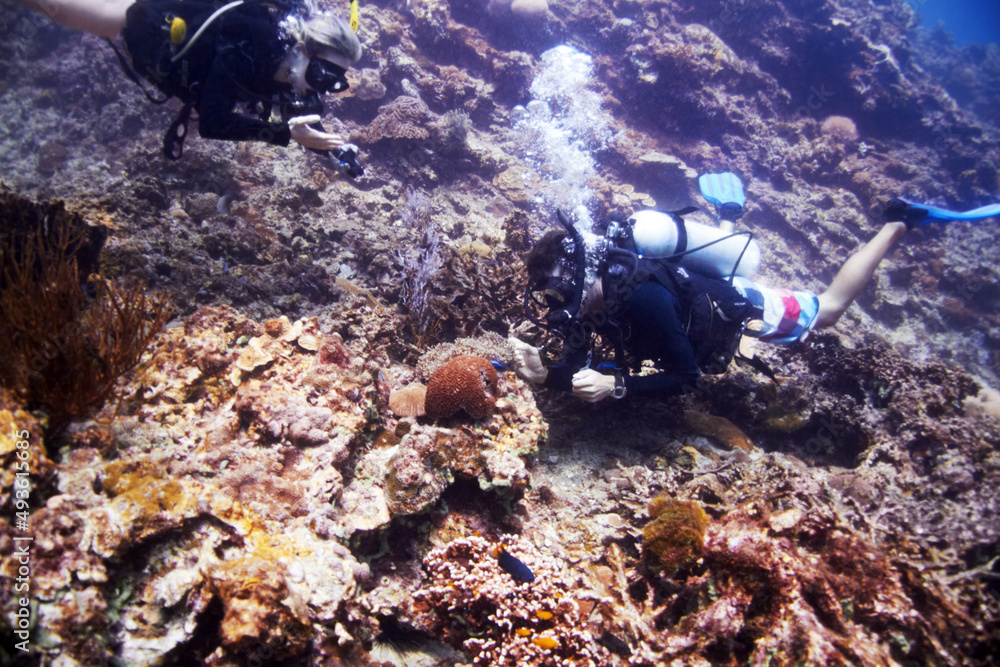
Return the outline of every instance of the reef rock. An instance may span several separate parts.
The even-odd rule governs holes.
[[[355,467],[354,477],[341,496],[348,532],[371,530],[387,524],[392,516],[417,514],[432,506],[456,479],[476,480],[480,489],[511,498],[519,497],[531,484],[525,460],[534,454],[547,435],[547,429],[528,386],[513,374],[507,374],[504,383],[506,395],[498,400],[491,415],[474,425],[433,426],[406,419],[398,422],[394,432],[400,434],[382,439],[388,446],[375,447],[367,451]]]

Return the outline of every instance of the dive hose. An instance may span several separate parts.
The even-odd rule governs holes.
[[[175,62],[182,58],[190,49],[204,32],[219,16],[228,11],[243,4],[245,0],[235,0],[221,7],[212,14],[206,20],[181,50],[171,58],[171,62]]]

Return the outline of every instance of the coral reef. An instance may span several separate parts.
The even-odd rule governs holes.
[[[372,378],[358,364],[344,363],[342,342],[317,330],[315,320],[250,322],[229,308],[206,308],[156,341],[148,367],[124,391],[129,398],[113,430],[115,460],[105,461],[97,450],[82,446],[95,440],[84,431],[68,434],[76,449],[66,463],[45,468],[43,455],[33,462],[32,474],[50,476],[61,491],[31,514],[30,525],[39,544],[56,543],[36,552],[34,585],[47,634],[41,645],[60,648],[84,664],[106,664],[108,649],[76,639],[80,627],[111,633],[104,609],[112,609],[123,622],[114,630],[120,658],[144,663],[186,644],[192,659],[209,660],[193,646],[206,631],[220,646],[217,664],[231,664],[233,657],[264,650],[274,655],[297,656],[309,647],[316,627],[335,624],[343,601],[367,573],[343,545],[328,539],[339,521],[330,503],[339,497],[349,448],[367,423],[360,390],[372,385]],[[238,350],[258,332],[275,357],[269,365],[241,371]],[[294,381],[318,365],[333,369],[326,391],[305,388]],[[39,575],[51,567],[53,572],[77,572],[73,584],[63,578],[50,582]],[[85,604],[90,616],[68,613],[66,605]],[[7,544],[2,565],[6,573],[15,561]],[[131,564],[109,576],[107,565],[120,560]],[[6,413],[28,426],[17,411]],[[11,601],[9,586],[4,588],[4,603]],[[173,448],[188,452],[179,458]]]
[[[428,416],[435,419],[449,417],[461,410],[474,419],[482,419],[488,417],[494,409],[498,393],[498,377],[490,361],[481,357],[462,355],[455,357],[433,372],[428,382],[425,400],[425,409]]]
[[[392,516],[415,514],[429,510],[456,479],[476,480],[479,488],[512,497],[519,497],[530,485],[530,474],[525,461],[535,454],[547,435],[544,423],[527,386],[513,374],[508,373],[504,379],[505,392],[474,426],[457,417],[435,426],[427,425],[408,419],[388,424],[385,433],[394,433],[391,437],[379,438],[382,445],[365,452],[355,466],[353,479],[345,488],[340,500],[347,514],[348,532],[370,531],[388,524]],[[492,364],[486,363],[472,367],[478,397],[482,399],[483,389],[479,379],[481,370],[493,371]],[[463,357],[457,357],[461,365],[465,369]]]
[[[758,505],[751,503],[728,513],[707,528],[698,566],[691,576],[673,582],[666,596],[655,596],[654,591],[668,583],[655,576],[649,581],[627,583],[628,596],[643,612],[630,619],[622,633],[640,640],[634,648],[630,664],[653,665],[680,658],[691,664],[734,664],[745,661],[759,665],[774,655],[790,661],[808,660],[825,664],[884,663],[902,659],[949,663],[953,648],[974,639],[977,626],[963,611],[946,601],[935,589],[918,585],[915,571],[894,563],[826,512],[808,514],[798,506],[766,516]],[[624,574],[622,552],[613,550],[609,559],[612,581]],[[919,614],[912,613],[913,595],[919,595],[924,603]],[[883,627],[893,628],[891,642],[880,641]]]
[[[66,216],[55,197],[82,216],[73,223],[78,285],[95,273],[120,286],[135,280],[169,294],[181,318],[147,347],[148,364],[121,373],[108,400],[66,421],[60,435],[22,394],[0,389],[0,631],[6,640],[21,623],[17,537],[32,536],[29,653],[0,653],[16,665],[495,664],[625,665],[862,664],[990,665],[1000,651],[1000,453],[995,391],[1000,381],[1000,285],[994,223],[932,225],[908,233],[834,331],[815,332],[802,346],[756,349],[782,380],[775,384],[742,367],[702,381],[689,397],[585,404],[528,385],[500,370],[495,409],[484,418],[407,416],[394,399],[459,354],[508,364],[507,336],[548,344],[544,332],[523,323],[521,256],[568,200],[584,224],[651,208],[703,207],[697,174],[729,168],[743,176],[747,197],[743,226],[765,249],[761,284],[821,292],[851,252],[876,232],[886,200],[894,195],[963,210],[995,201],[1000,175],[1000,57],[996,48],[955,45],[943,31],[918,29],[915,9],[901,1],[630,3],[490,0],[369,0],[358,34],[366,47],[344,95],[326,96],[325,126],[357,144],[366,177],[349,181],[308,150],[188,138],[183,161],[165,161],[157,151],[176,108],[148,104],[99,39],[60,28],[15,3],[0,15],[0,110],[5,189],[3,243]],[[672,519],[692,519],[685,545],[654,554]],[[500,552],[524,564],[536,581],[509,565]],[[606,345],[597,347],[594,364],[611,358]],[[31,494],[17,480],[27,463]]]
[[[428,553],[424,560],[425,580],[413,596],[409,618],[419,628],[450,643],[458,644],[469,654],[473,665],[514,665],[607,664],[608,653],[582,625],[588,610],[594,607],[582,594],[579,579],[567,575],[561,563],[552,555],[541,552],[511,536],[505,536],[499,546],[479,537],[461,538]],[[535,574],[536,582],[520,583],[501,568],[496,555],[501,547],[525,563]]]

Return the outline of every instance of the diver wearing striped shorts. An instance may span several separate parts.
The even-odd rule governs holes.
[[[805,340],[817,322],[820,309],[820,300],[818,296],[807,292],[763,287],[746,278],[735,276],[732,284],[752,305],[761,314],[755,319],[762,324],[756,329],[747,329],[746,334],[767,342],[782,344],[787,344]]]

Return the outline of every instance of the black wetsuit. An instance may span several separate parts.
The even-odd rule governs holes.
[[[652,360],[661,372],[643,376],[625,376],[626,395],[677,395],[693,388],[700,374],[693,346],[683,330],[680,307],[673,293],[658,282],[648,281],[637,287],[628,300],[623,302],[620,314],[614,318],[617,323],[606,323],[604,317],[586,317],[574,326],[567,336],[560,361],[549,369],[545,386],[568,392],[572,392],[572,376],[586,365],[592,339],[586,332],[590,330],[613,342],[620,339],[624,351],[636,361]],[[602,322],[602,326],[590,326],[595,322]]]
[[[169,42],[169,21],[172,15],[185,19],[190,38],[218,6],[196,0],[140,0],[128,9],[124,38],[134,69],[168,96],[175,96],[197,111],[201,137],[236,141],[257,140],[286,147],[291,137],[287,119],[297,116],[323,113],[323,106],[319,93],[299,96],[291,85],[274,80],[282,60],[293,44],[282,36],[279,24],[286,14],[259,2],[249,1],[222,14],[211,24],[182,58],[176,61],[171,59],[187,42],[172,47]],[[272,107],[280,111],[282,120],[272,122],[269,118]],[[252,115],[237,113],[235,109],[242,104]]]

